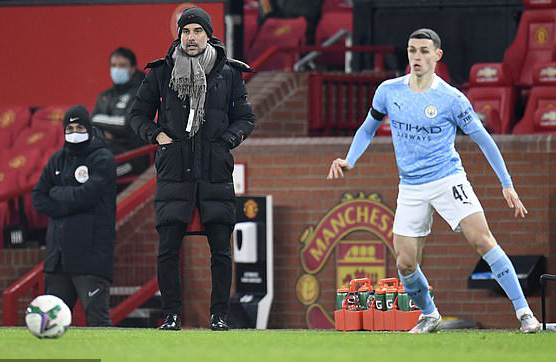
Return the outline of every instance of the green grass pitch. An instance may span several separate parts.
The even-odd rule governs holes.
[[[34,338],[25,328],[0,328],[0,362],[4,359],[100,359],[104,361],[151,361],[160,362],[183,361],[259,361],[263,362],[316,361],[374,361],[395,362],[446,361],[450,362],[499,361],[556,361],[556,332],[545,332],[534,335],[524,335],[508,330],[487,331],[483,330],[447,331],[429,335],[411,335],[406,333],[346,332],[303,330],[234,330],[227,332],[214,332],[207,330],[160,331],[153,329],[118,329],[70,328],[62,338],[50,340]]]

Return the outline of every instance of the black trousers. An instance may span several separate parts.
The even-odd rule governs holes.
[[[158,283],[162,298],[164,313],[181,314],[182,309],[179,260],[181,244],[187,230],[188,225],[184,223],[174,223],[156,227],[159,236],[158,273]],[[226,224],[214,224],[210,223],[203,225],[206,232],[211,254],[211,270],[212,284],[210,314],[227,315],[229,308],[230,291],[232,278],[232,264],[230,240],[233,226]]]
[[[110,289],[110,282],[103,278],[92,275],[76,275],[64,272],[58,268],[53,272],[49,272],[45,273],[45,290],[46,294],[54,295],[62,299],[72,311],[78,296],[81,301],[86,316],[87,325],[93,327],[104,327],[111,326],[109,307]]]

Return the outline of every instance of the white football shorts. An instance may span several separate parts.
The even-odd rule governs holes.
[[[399,185],[399,191],[393,229],[394,234],[411,237],[421,237],[430,234],[433,218],[433,210],[437,212],[450,226],[456,233],[461,231],[459,224],[466,217],[474,213],[484,211],[480,203],[464,173],[458,173],[438,180],[420,185]]]

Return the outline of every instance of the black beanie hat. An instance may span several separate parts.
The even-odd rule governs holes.
[[[77,106],[73,106],[67,110],[64,116],[63,122],[64,130],[69,123],[78,123],[82,125],[86,128],[88,133],[91,134],[92,128],[92,124],[90,116],[87,110],[84,106],[80,105],[75,105]]]
[[[178,39],[181,39],[181,35],[183,27],[188,24],[195,23],[200,24],[206,32],[209,39],[212,38],[213,32],[213,28],[211,19],[208,13],[202,9],[198,7],[192,7],[184,11],[179,19],[178,24]]]

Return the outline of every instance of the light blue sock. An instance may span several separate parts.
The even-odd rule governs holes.
[[[412,301],[416,305],[422,310],[423,314],[428,315],[432,314],[437,309],[429,293],[429,284],[418,264],[415,271],[415,272],[409,275],[405,276],[398,272],[399,275],[405,290]]]
[[[528,304],[525,298],[517,277],[515,270],[509,258],[499,245],[497,245],[489,251],[482,257],[489,265],[494,277],[503,289],[513,304],[514,308],[516,311],[522,308],[528,308]]]

